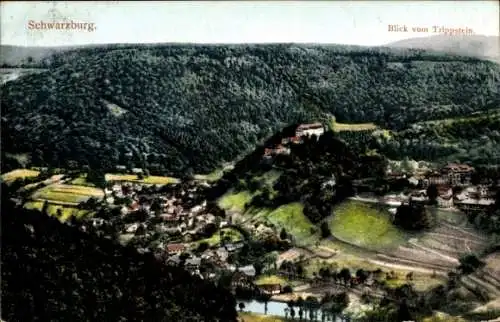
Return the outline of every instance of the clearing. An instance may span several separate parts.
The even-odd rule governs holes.
[[[237,192],[231,191],[227,193],[219,199],[218,203],[220,207],[226,210],[244,212],[245,210],[245,204],[249,203],[256,194],[245,190],[246,191]]]
[[[351,131],[360,131],[377,130],[378,128],[377,124],[371,123],[337,123],[335,117],[332,116],[329,124],[331,128],[334,132]]]
[[[231,228],[222,228],[210,237],[195,242],[194,245],[197,246],[202,243],[205,242],[209,243],[209,247],[211,247],[219,245],[221,241],[221,234],[222,232],[223,236],[229,238],[229,242],[235,242],[239,241],[243,239],[243,237],[241,233],[235,229]]]
[[[347,201],[335,207],[334,214],[330,221],[331,232],[335,237],[358,246],[374,250],[391,248],[396,247],[405,242],[404,234],[390,222],[389,214],[385,214],[380,210],[365,203],[354,201]]]

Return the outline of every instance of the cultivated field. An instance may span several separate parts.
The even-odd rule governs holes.
[[[63,222],[67,220],[72,216],[79,218],[90,216],[93,214],[92,212],[87,210],[83,210],[73,207],[63,206],[55,204],[49,204],[47,210],[49,215],[56,217]],[[35,209],[41,211],[43,207],[44,202],[40,201],[30,201],[24,204],[25,209]],[[60,211],[57,210],[60,209]]]
[[[38,171],[26,169],[17,169],[4,174],[3,173],[1,177],[3,182],[9,183],[14,181],[19,178],[34,177],[38,176],[40,172]]]
[[[62,205],[66,205],[71,206],[87,200],[92,197],[100,199],[104,196],[104,191],[100,189],[92,187],[72,185],[62,184],[52,184],[37,191],[32,195],[32,199],[42,201],[47,200],[52,203],[56,203]]]
[[[124,181],[141,183],[146,184],[162,185],[166,184],[177,183],[178,179],[170,177],[158,176],[149,176],[142,178],[144,179],[139,179],[137,175],[131,174],[105,174],[105,180],[109,182],[118,181]]]

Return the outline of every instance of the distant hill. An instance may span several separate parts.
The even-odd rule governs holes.
[[[499,37],[493,36],[488,36],[476,35],[468,36],[458,35],[454,36],[442,35],[437,35],[428,37],[414,38],[407,39],[391,43],[387,45],[388,47],[403,48],[418,48],[438,51],[442,51],[462,55],[471,56],[489,59],[500,63],[500,48]]]
[[[320,120],[331,113],[339,123],[357,123],[372,122],[382,128],[400,130],[420,121],[465,116],[475,112],[499,107],[500,66],[489,61],[412,49],[371,48],[354,46],[278,44],[272,45],[156,45],[112,45],[74,49],[56,53],[51,59],[46,71],[28,75],[6,82],[1,88],[2,153],[29,154],[34,165],[51,165],[57,167],[73,165],[109,169],[120,163],[132,167],[146,167],[153,171],[176,176],[186,174],[205,173],[253,149],[255,145],[289,124]],[[20,167],[15,163],[9,163],[3,158],[2,171],[9,171],[9,167]]]
[[[33,66],[41,64],[49,63],[49,59],[55,52],[65,50],[65,47],[24,47],[18,46],[2,45],[0,48],[0,66],[5,67]]]

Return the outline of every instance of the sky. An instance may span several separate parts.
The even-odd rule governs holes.
[[[289,43],[329,43],[363,45],[369,46],[385,44],[403,39],[436,35],[433,26],[455,29],[460,28],[472,30],[474,34],[499,36],[499,4],[495,1],[305,1],[234,1],[123,2],[118,1],[98,2],[62,2],[1,2],[0,22],[1,30],[0,44],[28,46],[55,46],[112,43],[148,43],[171,42],[206,43],[270,43],[274,42]],[[68,22],[62,29],[49,30],[47,23]],[[397,25],[401,28],[407,27],[407,32],[389,31],[389,25]],[[411,29],[429,27],[421,32]]]

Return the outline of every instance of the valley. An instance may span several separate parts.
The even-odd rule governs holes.
[[[47,174],[47,169],[17,169],[3,175],[2,180],[9,188],[18,191],[12,196],[28,210],[35,209],[81,229],[93,231],[135,248],[142,253],[152,253],[169,265],[182,265],[192,273],[212,282],[231,272],[242,272],[227,285],[239,299],[255,291],[269,301],[289,303],[290,308],[302,308],[301,300],[318,301],[330,294],[346,294],[349,300],[342,310],[352,315],[366,314],[384,297],[396,302],[392,294],[405,287],[428,296],[443,289],[448,289],[462,308],[448,311],[452,314],[474,314],[474,309],[500,296],[500,281],[496,276],[500,261],[491,250],[491,238],[467,219],[469,215],[458,198],[452,207],[440,203],[432,204],[428,195],[425,207],[429,222],[426,228],[414,231],[405,230],[393,223],[402,205],[411,204],[421,190],[426,181],[438,180],[433,173],[449,168],[429,169],[430,163],[414,164],[408,161],[401,174],[386,170],[402,166],[401,162],[388,161],[378,155],[350,155],[337,131],[326,128],[317,138],[305,136],[299,141],[277,136],[264,143],[273,149],[271,142],[282,141],[283,146],[272,157],[258,149],[231,166],[208,175],[193,175],[189,180],[151,175],[140,168],[124,169],[114,173],[89,173],[56,169],[61,174]],[[485,264],[469,273],[460,272],[467,254],[477,254]],[[371,180],[386,188],[386,192],[356,192]],[[471,173],[460,176],[461,190],[490,186],[469,183]],[[341,132],[358,132],[358,127],[345,124]],[[272,312],[285,318],[288,312]],[[273,286],[277,289],[276,293],[265,291]],[[440,180],[449,180],[444,171]],[[410,178],[418,178],[417,183],[410,183]],[[422,174],[421,166],[425,167],[428,174]]]
[[[475,322],[499,313],[500,281],[499,233],[500,160],[499,65],[479,58],[449,55],[417,49],[295,44],[241,45],[131,45],[126,44],[43,51],[27,65],[2,70],[2,214],[7,206],[9,222],[18,229],[8,237],[13,242],[15,235],[52,248],[32,248],[47,263],[56,258],[74,258],[64,270],[36,276],[52,286],[50,276],[63,276],[70,285],[82,285],[76,264],[82,266],[86,276],[107,291],[97,293],[102,303],[121,301],[123,292],[135,301],[129,305],[141,312],[144,302],[173,304],[160,313],[180,322],[180,311],[199,319],[210,305],[217,307],[212,313],[231,320],[238,310],[243,321],[270,321],[351,319],[357,322],[376,321],[379,316],[391,322],[406,316],[406,320],[427,321],[440,314]],[[112,261],[106,255],[129,259],[134,265],[130,271]],[[21,248],[8,254],[11,264],[22,254],[30,264],[31,257]],[[82,261],[67,252],[82,248],[88,256]],[[131,310],[126,318],[113,316],[110,320],[145,319]],[[158,290],[152,275],[173,290]],[[102,275],[93,257],[107,263]],[[126,280],[133,291],[125,291],[116,285]],[[191,293],[181,292],[184,280]],[[200,293],[202,308],[192,293]]]

